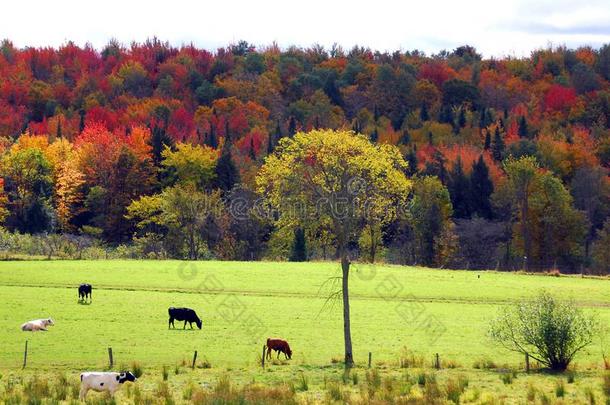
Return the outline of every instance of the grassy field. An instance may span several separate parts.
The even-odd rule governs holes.
[[[0,261],[0,345],[0,371],[6,381],[11,378],[26,379],[34,375],[53,376],[59,371],[72,378],[81,371],[107,367],[107,348],[112,346],[116,364],[128,366],[136,362],[155,375],[138,383],[146,391],[155,392],[163,365],[172,370],[169,387],[178,393],[195,382],[212,385],[226,373],[238,384],[261,382],[286,382],[304,374],[311,387],[299,397],[317,401],[327,398],[329,381],[343,378],[340,366],[332,362],[342,354],[342,320],[340,302],[326,299],[338,286],[339,266],[335,263],[208,262],[148,261]],[[501,305],[535,294],[544,288],[559,296],[572,298],[587,311],[595,311],[604,324],[610,323],[610,280],[581,278],[520,275],[507,273],[452,271],[393,266],[356,265],[351,276],[352,320],[355,360],[361,368],[366,365],[368,352],[372,352],[374,364],[384,378],[396,380],[413,378],[431,366],[435,352],[440,354],[442,364],[453,367],[436,373],[441,381],[464,375],[470,382],[468,390],[481,392],[463,394],[463,403],[470,394],[473,403],[485,403],[485,396],[516,403],[527,399],[528,387],[535,383],[552,394],[558,377],[538,374],[517,378],[513,384],[504,384],[496,371],[474,369],[473,364],[482,359],[489,359],[501,368],[521,370],[523,359],[492,344],[486,336],[487,325]],[[601,364],[604,341],[599,341],[577,359],[578,378],[568,389],[567,399],[586,401],[586,390],[591,389],[601,402]],[[284,337],[289,341],[294,352],[293,361],[274,364],[264,372],[259,365],[262,346],[268,336]],[[168,330],[166,309],[170,306],[186,306],[196,309],[203,320],[203,330]],[[47,333],[25,334],[18,326],[26,320],[51,316],[57,324]],[[94,286],[92,305],[77,304],[77,285],[84,281]],[[189,362],[194,350],[198,351],[200,360],[210,364],[211,368],[192,371],[176,366]],[[412,369],[400,369],[399,363],[407,349],[419,363]],[[28,369],[20,371],[25,339],[29,341]]]

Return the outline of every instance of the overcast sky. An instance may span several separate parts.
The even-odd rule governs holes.
[[[244,39],[256,45],[268,45],[275,41],[282,47],[290,45],[308,46],[317,43],[329,47],[335,42],[348,49],[357,44],[380,50],[422,50],[429,54],[464,44],[474,45],[484,56],[527,56],[532,50],[549,44],[570,46],[589,45],[596,47],[610,42],[610,0],[509,0],[497,1],[441,0],[393,1],[388,0],[350,1],[313,0],[301,1],[279,0],[257,1],[250,0],[180,1],[141,1],[119,0],[94,1],[72,0],[9,0],[0,4],[0,38],[10,38],[16,46],[58,46],[71,39],[81,46],[88,42],[100,49],[113,37],[126,44],[155,36],[176,45],[191,43],[211,50]]]

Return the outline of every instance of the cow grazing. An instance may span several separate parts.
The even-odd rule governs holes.
[[[168,309],[169,317],[169,327],[175,327],[173,320],[184,321],[184,325],[183,329],[185,329],[188,322],[192,330],[192,323],[195,323],[199,329],[202,329],[202,321],[197,315],[195,311],[189,308],[177,308],[171,307]]]
[[[89,284],[82,284],[78,287],[78,291],[79,301],[85,302],[87,298],[88,299],[89,299],[91,303],[92,299],[92,286]]]
[[[29,321],[21,325],[21,330],[24,331],[30,331],[34,332],[39,331],[47,331],[47,327],[49,326],[53,326],[54,324],[53,320],[50,318],[46,318],[48,319],[41,319]]]
[[[280,353],[283,353],[287,359],[291,359],[292,351],[287,341],[280,339],[275,339],[267,338],[267,358],[270,359],[271,357],[271,353],[273,350],[277,351],[277,357],[279,360]]]
[[[129,371],[119,373],[117,372],[85,372],[80,375],[81,384],[80,395],[80,400],[85,401],[88,391],[91,390],[98,392],[107,392],[112,396],[114,396],[115,392],[120,388],[122,384],[128,381],[134,382],[138,379]]]

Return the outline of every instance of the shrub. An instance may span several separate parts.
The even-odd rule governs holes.
[[[162,377],[163,381],[167,381],[169,377],[169,371],[167,367],[167,366],[164,365],[162,368]]]
[[[586,316],[572,301],[559,301],[546,292],[542,292],[533,300],[519,302],[513,306],[508,306],[503,309],[498,318],[492,321],[489,334],[492,339],[506,348],[523,354],[527,353],[534,359],[554,371],[565,371],[576,354],[590,344],[594,338],[597,327],[597,321],[591,316]]]

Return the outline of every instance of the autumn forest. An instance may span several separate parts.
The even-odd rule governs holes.
[[[380,52],[366,48],[253,46],[244,40],[216,50],[199,49],[191,45],[176,47],[155,38],[128,46],[111,40],[102,50],[68,43],[58,48],[16,48],[9,39],[0,42],[0,250],[1,254],[85,258],[115,257],[250,260],[317,260],[338,258],[336,236],[323,221],[283,221],[275,215],[259,215],[265,191],[261,184],[261,167],[303,133],[326,131],[333,138],[338,131],[362,134],[373,145],[390,145],[399,152],[400,167],[410,182],[404,215],[367,221],[344,241],[352,257],[359,260],[449,268],[610,273],[610,44],[597,49],[556,47],[537,50],[526,58],[485,59],[470,45],[428,56],[420,51]]]

